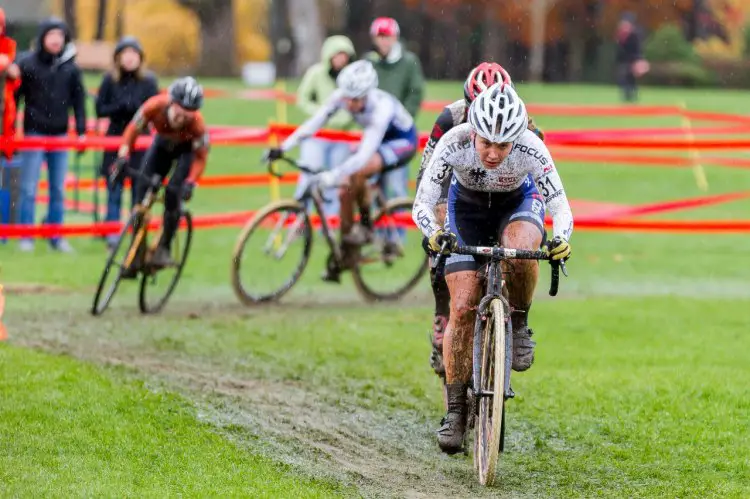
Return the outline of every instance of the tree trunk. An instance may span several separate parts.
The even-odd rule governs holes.
[[[311,66],[320,61],[320,52],[323,41],[323,31],[317,0],[289,0],[289,20],[297,49],[295,64],[295,71],[297,75],[301,75]]]
[[[507,37],[505,25],[497,20],[495,14],[497,6],[491,2],[485,3],[485,10],[482,28],[482,61],[493,61],[505,66],[507,62],[508,55],[507,50]]]
[[[273,61],[276,68],[276,74],[277,78],[287,78],[292,76],[295,49],[289,25],[288,4],[287,0],[275,0],[270,3],[269,13],[270,39],[272,44],[273,54]]]
[[[568,53],[567,76],[569,81],[580,81],[583,77],[583,68],[585,53],[587,30],[586,24],[587,16],[580,12],[575,13],[567,16],[566,26],[568,43],[569,49]]]
[[[125,29],[124,30],[125,9],[124,0],[117,0],[116,9],[116,13],[115,36],[118,40],[123,37]]]
[[[77,23],[76,4],[76,0],[64,0],[63,5],[64,15],[64,19],[72,38],[77,38]]]
[[[529,62],[529,80],[533,82],[541,82],[544,69],[544,59],[545,37],[547,12],[552,5],[554,0],[530,0],[531,18],[531,46]]]
[[[95,41],[100,41],[104,40],[105,34],[107,14],[108,0],[99,0],[98,5],[97,27],[95,37]]]
[[[196,72],[204,76],[232,76],[235,72],[235,53],[234,16],[232,0],[178,0],[180,4],[192,10],[198,17],[200,23],[201,37],[200,45],[201,49],[200,61]]]

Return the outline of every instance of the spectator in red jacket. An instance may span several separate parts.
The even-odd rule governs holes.
[[[16,56],[16,41],[6,35],[6,19],[4,10],[0,7],[0,111],[1,122],[0,135],[5,138],[12,138],[15,134],[16,103],[14,93],[20,83],[20,71],[18,66],[14,63]],[[12,158],[13,152],[12,147],[4,147],[2,153],[8,159]]]

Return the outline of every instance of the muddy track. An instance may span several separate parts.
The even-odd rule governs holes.
[[[520,497],[517,493],[500,489],[485,490],[476,484],[471,459],[465,456],[449,457],[441,454],[436,446],[433,432],[437,422],[417,413],[389,409],[382,412],[365,409],[330,388],[276,380],[242,378],[231,374],[231,368],[212,363],[210,359],[197,359],[183,356],[177,352],[147,351],[106,338],[80,333],[82,322],[91,319],[77,312],[60,319],[54,331],[47,328],[42,321],[28,317],[23,321],[27,333],[13,342],[26,346],[69,355],[99,364],[125,367],[135,376],[146,380],[156,388],[177,391],[195,403],[200,417],[238,445],[291,465],[294,469],[307,476],[326,476],[355,487],[363,497]],[[203,311],[207,315],[225,312],[224,306]],[[189,311],[172,308],[172,314],[185,316]]]

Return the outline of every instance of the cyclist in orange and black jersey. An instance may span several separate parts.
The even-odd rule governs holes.
[[[203,100],[203,89],[193,77],[177,79],[170,87],[167,93],[155,96],[145,102],[137,112],[124,132],[122,145],[118,151],[118,169],[126,163],[140,133],[151,125],[156,134],[144,157],[141,167],[142,177],[138,179],[136,194],[138,202],[142,202],[148,187],[148,180],[155,173],[165,178],[176,164],[165,193],[165,206],[162,237],[150,263],[157,268],[168,266],[173,263],[170,254],[170,246],[180,220],[180,202],[189,200],[198,181],[204,172],[209,148],[209,142],[203,118],[199,111]],[[141,259],[137,257],[134,267],[126,271],[122,277],[134,277]],[[140,255],[144,249],[139,248]]]

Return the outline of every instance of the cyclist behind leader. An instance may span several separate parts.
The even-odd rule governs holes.
[[[363,136],[355,153],[340,165],[316,176],[320,186],[325,188],[340,184],[341,241],[346,245],[359,246],[371,241],[372,229],[369,214],[370,201],[367,186],[367,179],[387,168],[405,167],[414,156],[418,147],[417,131],[412,117],[399,101],[392,95],[378,88],[378,76],[370,61],[360,60],[347,65],[337,77],[337,89],[313,116],[297,128],[278,149],[270,149],[266,156],[268,160],[279,159],[303,139],[313,135],[340,109],[347,109],[358,124],[364,128]],[[358,205],[360,214],[360,224],[355,227],[353,207],[355,200]],[[329,271],[323,275],[324,280],[338,282],[338,275]]]
[[[478,94],[493,84],[502,82],[512,85],[511,77],[500,64],[484,61],[471,70],[465,82],[464,89],[464,98],[456,101],[446,106],[438,117],[435,123],[423,153],[419,172],[417,176],[417,188],[419,188],[424,172],[432,157],[435,147],[442,136],[454,127],[466,122],[468,108]],[[444,275],[440,272],[436,276],[434,269],[431,281],[435,304],[435,312],[432,331],[430,364],[438,376],[444,379],[445,375],[443,360],[443,337],[450,310],[450,297]],[[446,205],[451,176],[447,173],[442,180],[441,191],[436,208],[437,224],[442,226],[444,222]],[[544,133],[536,127],[531,117],[528,118],[528,128],[544,141]],[[430,251],[427,238],[423,238],[423,246],[429,255],[434,257],[434,253]]]
[[[163,180],[177,163],[165,193],[165,206],[162,235],[157,248],[149,263],[156,268],[163,268],[174,264],[170,255],[171,242],[178,227],[180,218],[180,201],[188,201],[205,169],[209,146],[209,140],[200,110],[203,100],[203,89],[193,77],[176,79],[170,86],[167,93],[155,96],[146,101],[136,113],[123,134],[123,142],[118,151],[118,158],[113,168],[113,173],[119,172],[129,159],[131,152],[140,133],[152,125],[156,132],[155,136],[144,157],[140,169],[142,176],[137,179],[136,195],[139,204],[143,202],[152,174],[159,174]],[[141,244],[133,264],[122,273],[123,277],[132,278],[136,276],[145,248]],[[137,224],[132,234],[137,233]]]
[[[573,227],[573,218],[561,181],[548,150],[541,139],[529,129],[526,107],[511,85],[497,82],[475,98],[468,110],[468,123],[456,126],[441,138],[426,168],[414,204],[413,219],[426,237],[432,250],[440,252],[442,243],[448,243],[448,252],[460,245],[493,245],[499,242],[505,247],[532,250],[540,249],[545,235],[544,221],[545,203],[552,216],[554,238],[547,245],[552,260],[564,260],[570,256],[569,240]],[[472,374],[472,352],[475,309],[482,294],[478,270],[483,262],[473,256],[454,254],[446,259],[445,274],[451,298],[449,319],[443,349],[445,363],[448,410],[437,432],[438,443],[442,451],[451,454],[462,450],[467,414],[467,390]],[[513,370],[527,370],[533,362],[535,344],[527,324],[529,310],[538,276],[538,262],[518,260],[503,269],[511,275],[507,281],[513,329]],[[436,214],[443,178],[451,176],[444,229],[440,226]]]

